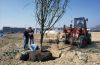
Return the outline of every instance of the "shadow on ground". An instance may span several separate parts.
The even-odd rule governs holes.
[[[50,46],[42,46],[42,49],[46,49],[50,48]]]

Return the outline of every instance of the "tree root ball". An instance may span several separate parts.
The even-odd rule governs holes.
[[[46,50],[41,52],[42,51],[38,50],[34,52],[32,51],[26,53],[21,55],[20,60],[21,60],[28,61],[26,60],[35,61],[45,61],[54,60],[56,58],[53,57],[51,52]]]
[[[24,52],[26,53],[22,53],[20,56],[20,60],[27,61],[29,58],[29,52]]]

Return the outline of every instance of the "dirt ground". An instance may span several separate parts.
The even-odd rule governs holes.
[[[93,41],[100,41],[100,32],[91,32],[92,40]]]
[[[62,43],[59,44],[59,50],[58,47],[56,44],[51,45],[45,42],[44,44],[43,42],[43,46],[47,47],[46,49],[48,48],[53,54],[53,56],[57,56],[58,57],[60,54],[60,58],[58,58],[57,59],[44,62],[37,62],[27,61],[23,61],[19,60],[20,53],[24,51],[23,46],[23,34],[19,33],[13,34],[9,34],[5,37],[4,38],[0,38],[0,65],[100,65],[100,32],[91,32],[92,38],[92,43],[94,44],[89,45],[87,48],[81,49],[74,47],[73,48],[69,45],[65,45]],[[40,37],[38,33],[37,35],[33,35],[35,36],[35,43],[40,43],[36,41],[38,41]],[[54,36],[54,35],[47,35],[49,36],[45,36],[45,39],[49,39],[52,38],[52,37],[53,36],[53,38],[54,40],[56,36],[56,35]],[[51,47],[48,47],[49,46]]]

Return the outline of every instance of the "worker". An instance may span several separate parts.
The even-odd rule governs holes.
[[[29,34],[30,44],[34,43],[34,31],[31,26],[30,28],[29,26]]]
[[[28,45],[29,39],[29,33],[28,35],[29,30],[27,29],[26,29],[23,34],[24,34],[24,49],[28,49]]]

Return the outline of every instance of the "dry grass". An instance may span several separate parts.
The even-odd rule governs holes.
[[[22,33],[18,33],[16,34],[8,34],[6,38],[2,39],[0,39],[0,47],[1,47],[10,43],[17,43],[21,41],[21,43],[19,44],[23,45],[23,34]],[[91,36],[93,37],[91,37],[92,41],[100,41],[100,32],[91,32]],[[50,35],[45,36],[47,35],[44,35],[44,41],[47,40],[52,39],[54,39],[52,40],[57,39],[57,35],[49,34]],[[39,40],[40,38],[40,34],[34,34],[34,38]],[[40,43],[38,42],[35,40],[36,43]],[[62,36],[62,35],[63,34],[59,35]]]
[[[91,32],[92,40],[93,41],[100,41],[100,32]]]

